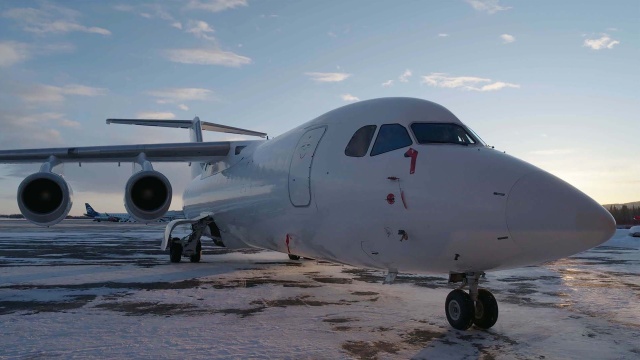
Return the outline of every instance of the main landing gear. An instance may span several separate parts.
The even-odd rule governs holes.
[[[202,245],[200,240],[209,225],[213,222],[213,218],[208,215],[204,215],[194,219],[185,219],[175,220],[169,223],[165,230],[165,234],[161,249],[165,250],[169,249],[170,261],[173,263],[179,263],[183,257],[189,257],[191,263],[196,263],[201,261]],[[191,224],[192,233],[182,238],[175,237],[171,237],[171,233],[178,225]]]
[[[183,239],[175,237],[176,238],[172,238],[170,248],[170,261],[173,263],[180,263],[182,256],[189,256],[190,262],[195,263],[200,262],[202,253],[202,247],[200,239],[196,242],[195,250],[191,250],[188,246],[191,244],[189,243],[188,236]],[[187,247],[183,247],[183,243],[186,239]]]
[[[459,330],[467,330],[473,324],[482,329],[489,329],[495,324],[498,318],[498,305],[494,296],[487,289],[478,289],[479,278],[485,273],[467,273],[465,274],[450,274],[449,281],[453,283],[462,282],[461,286],[457,289],[450,292],[446,299],[445,310],[447,319],[451,326]],[[461,290],[468,285],[469,287],[469,293]]]

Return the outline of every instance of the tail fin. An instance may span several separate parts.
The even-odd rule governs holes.
[[[87,211],[87,215],[91,216],[95,216],[99,214],[93,209],[89,203],[85,203],[86,211]]]
[[[217,132],[255,136],[265,138],[268,134],[260,132],[201,121],[198,116],[191,120],[166,120],[144,119],[107,119],[106,124],[124,124],[148,126],[166,127],[173,128],[185,128],[190,130],[190,142],[203,142],[202,130]],[[202,172],[204,164],[200,163],[195,166],[192,163],[192,178],[199,176]]]

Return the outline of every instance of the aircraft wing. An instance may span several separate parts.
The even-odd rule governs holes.
[[[61,163],[70,162],[98,163],[117,162],[134,162],[140,154],[144,154],[147,160],[153,162],[207,162],[216,157],[228,156],[231,146],[231,141],[217,142],[181,143],[173,143],[103,146],[35,149],[0,150],[0,163],[12,164],[19,163],[33,163],[49,161],[52,155]]]

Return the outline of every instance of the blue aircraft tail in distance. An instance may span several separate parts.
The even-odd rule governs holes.
[[[85,214],[91,217],[94,217],[99,215],[99,213],[94,210],[89,203],[85,203],[86,211],[88,212]]]

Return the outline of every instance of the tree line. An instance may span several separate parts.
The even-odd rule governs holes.
[[[640,216],[640,207],[623,205],[620,207],[618,207],[611,205],[608,209],[616,221],[617,225],[640,225],[640,221],[633,219],[637,216]]]

